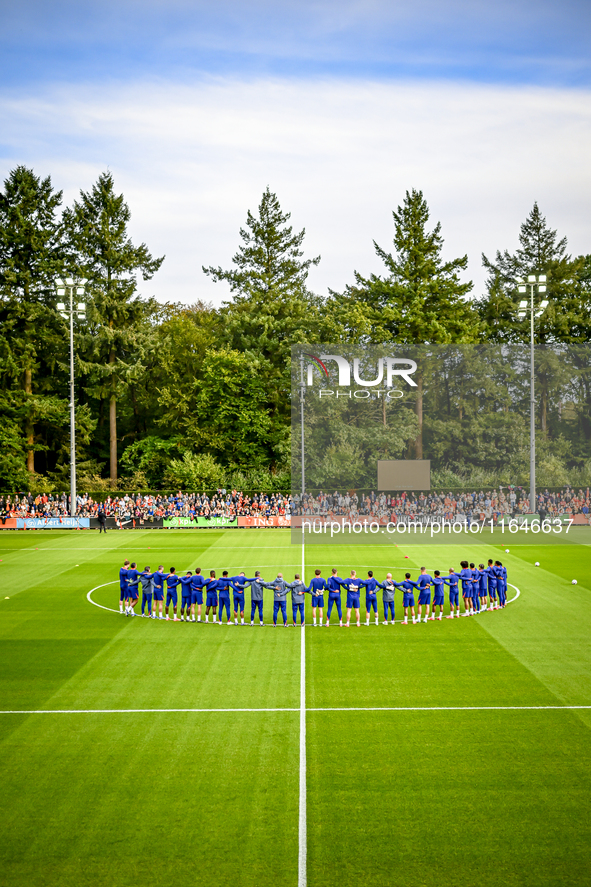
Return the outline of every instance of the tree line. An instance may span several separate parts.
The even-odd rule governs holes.
[[[373,242],[382,266],[381,274],[354,273],[351,284],[322,298],[308,287],[309,271],[321,261],[304,253],[305,229],[295,232],[276,195],[267,186],[256,212],[248,212],[230,268],[203,267],[204,274],[229,288],[230,296],[218,309],[200,300],[189,306],[171,300],[163,304],[144,294],[146,285],[161,267],[165,256],[154,256],[145,244],[134,244],[129,234],[130,208],[108,171],[68,207],[53,182],[20,165],[7,176],[0,197],[0,411],[0,489],[44,491],[67,488],[69,468],[68,340],[65,322],[57,310],[56,278],[86,278],[87,319],[75,322],[77,455],[79,489],[209,489],[221,486],[272,490],[290,487],[290,345],[301,343],[396,343],[401,345],[528,342],[530,321],[516,317],[520,296],[514,279],[534,273],[547,274],[549,306],[535,325],[537,343],[586,343],[591,337],[591,254],[573,257],[535,204],[519,231],[519,249],[481,257],[488,274],[484,293],[478,296],[463,278],[468,257],[444,258],[441,224],[432,224],[423,192],[411,189],[393,212],[393,242],[389,250]]]

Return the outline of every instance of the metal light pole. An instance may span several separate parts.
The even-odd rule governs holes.
[[[536,511],[535,445],[535,389],[534,366],[534,319],[541,316],[548,305],[548,301],[544,299],[537,307],[534,303],[534,293],[537,289],[538,295],[546,292],[547,275],[528,275],[527,282],[522,278],[517,278],[518,290],[519,294],[526,294],[528,286],[530,290],[530,301],[524,300],[520,301],[518,312],[518,317],[522,319],[526,317],[529,310],[530,316],[530,511],[533,515]]]
[[[305,491],[305,460],[304,431],[304,409],[305,391],[304,368],[304,357],[302,353],[300,356],[300,405],[301,427],[301,470],[302,504],[303,507],[303,495]]]
[[[77,494],[76,489],[76,461],[75,438],[75,404],[74,381],[74,315],[80,320],[86,320],[86,307],[84,302],[78,302],[74,305],[74,294],[77,298],[84,296],[86,279],[75,281],[71,278],[56,279],[56,290],[58,297],[66,297],[70,303],[58,302],[57,308],[62,317],[69,321],[70,371],[70,507],[71,516],[76,517]]]

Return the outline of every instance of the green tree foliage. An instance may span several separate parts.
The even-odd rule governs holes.
[[[2,388],[6,390],[16,386],[22,393],[17,417],[12,420],[18,422],[26,440],[26,467],[31,476],[35,470],[35,450],[48,448],[43,431],[51,433],[54,420],[61,422],[64,405],[57,399],[53,376],[65,345],[60,317],[55,310],[55,296],[54,281],[63,268],[64,258],[61,223],[58,213],[63,193],[54,191],[50,177],[42,179],[25,166],[18,166],[9,175],[0,194],[0,326],[2,333],[0,353],[2,361]],[[15,427],[13,434],[20,437]]]
[[[336,321],[342,328],[342,336],[346,341],[407,344],[466,342],[477,341],[479,333],[479,318],[466,298],[472,289],[472,282],[462,283],[459,274],[467,269],[467,255],[445,262],[442,255],[443,241],[440,222],[428,231],[429,209],[422,192],[414,190],[406,193],[403,204],[394,211],[394,250],[391,254],[374,242],[375,251],[385,266],[385,274],[366,277],[355,271],[355,283],[347,287],[343,295],[333,294],[331,308]],[[423,459],[423,389],[425,381],[424,374],[419,375],[415,403],[418,426],[414,447],[415,458]],[[423,362],[424,371],[429,374],[429,362]]]
[[[443,241],[440,222],[428,231],[429,209],[422,191],[406,192],[404,203],[393,212],[394,226],[394,251],[389,253],[374,242],[375,252],[385,265],[385,274],[366,277],[355,271],[355,283],[347,287],[343,295],[333,293],[331,308],[342,328],[342,334],[350,341],[416,343],[477,342],[479,319],[466,299],[472,288],[472,282],[461,283],[460,274],[467,269],[467,255],[445,262],[442,255]]]
[[[84,370],[88,376],[88,392],[101,401],[109,401],[109,459],[111,485],[116,488],[118,468],[117,401],[135,380],[139,379],[144,371],[143,359],[150,346],[152,329],[149,321],[157,306],[149,300],[142,299],[137,293],[139,272],[144,281],[151,279],[165,258],[153,258],[145,244],[134,246],[127,232],[131,213],[123,195],[115,193],[113,177],[109,171],[102,174],[89,192],[81,191],[80,198],[64,214],[64,223],[68,235],[72,262],[78,276],[86,278],[91,307],[87,332],[80,339]]]
[[[535,323],[535,341],[541,343],[587,341],[591,332],[591,291],[589,285],[590,257],[572,258],[567,252],[567,237],[558,239],[557,231],[549,227],[537,204],[537,202],[520,228],[518,249],[514,253],[497,251],[494,261],[489,260],[483,253],[482,262],[488,273],[485,296],[478,301],[478,309],[485,326],[487,340],[517,342],[530,341],[530,317],[520,320],[517,316],[517,306],[524,296],[518,292],[516,279],[541,274],[547,274],[547,292],[542,296],[536,295],[536,304],[544,297],[550,301],[549,307]]]
[[[235,267],[230,270],[204,266],[203,271],[215,281],[229,284],[233,299],[225,304],[221,314],[223,339],[231,348],[260,357],[268,364],[266,384],[269,409],[281,424],[287,421],[289,410],[288,398],[290,375],[290,345],[297,342],[318,341],[322,321],[321,316],[322,300],[308,289],[307,281],[310,268],[319,264],[320,256],[304,260],[302,247],[306,229],[295,234],[289,222],[291,214],[282,212],[277,196],[267,187],[263,194],[256,217],[248,210],[246,227],[240,229],[241,244],[232,260]]]
[[[248,466],[252,467],[267,466],[281,453],[281,445],[287,447],[288,428],[280,428],[279,433],[273,424],[266,405],[266,378],[270,367],[263,360],[229,349],[211,350],[206,351],[201,377],[197,380],[186,380],[182,398],[174,389],[163,389],[161,399],[165,412],[163,423],[167,425],[173,424],[187,443],[195,450],[212,453],[223,465]]]

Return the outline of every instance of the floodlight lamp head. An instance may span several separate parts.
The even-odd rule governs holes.
[[[526,300],[522,300],[519,304],[519,309],[521,309],[522,310],[527,308],[527,302]]]
[[[535,283],[536,281],[536,275],[528,275],[528,277],[527,279],[529,283]]]
[[[538,292],[541,293],[545,293],[546,291],[546,286],[544,285],[540,285],[538,288]]]
[[[526,316],[526,312],[524,311],[519,311],[518,313],[518,317],[521,319],[525,318]]]
[[[74,285],[74,281],[71,277],[67,277],[65,281],[65,284],[70,287]]]
[[[544,274],[542,274],[538,276],[538,281],[541,283],[546,283],[547,281],[547,276]]]
[[[523,284],[524,283],[524,279],[522,277],[518,277],[514,280],[519,284]]]
[[[542,300],[541,304],[541,308],[544,310],[548,307],[549,303],[548,300]]]
[[[523,294],[527,292],[527,289],[525,285],[520,285],[518,288],[518,292],[521,294]]]
[[[61,302],[59,302],[58,304],[57,302],[57,307],[58,311],[64,311],[65,309],[65,304]]]

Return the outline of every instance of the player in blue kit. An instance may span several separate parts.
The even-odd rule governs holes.
[[[375,616],[375,624],[379,625],[379,620],[377,604],[377,587],[382,587],[381,585],[374,577],[373,571],[369,570],[368,573],[368,579],[359,584],[364,586],[366,590],[366,625],[369,626],[371,612],[373,608]]]
[[[328,627],[330,623],[330,618],[333,606],[336,605],[337,610],[339,617],[339,623],[341,628],[343,625],[342,618],[341,595],[341,584],[342,580],[338,577],[336,568],[333,567],[331,577],[327,579],[328,597],[328,601],[326,627]]]
[[[185,577],[180,577],[181,589],[181,621],[185,621],[184,613],[186,612],[186,621],[188,622],[190,618],[190,614],[192,595],[191,589],[192,575],[193,577],[192,571],[187,571]]]
[[[128,576],[128,569],[130,565],[130,561],[126,559],[122,568],[121,567],[119,572],[120,584],[120,599],[119,601],[120,613],[123,614],[127,607],[128,593],[128,586],[127,582]]]
[[[223,613],[225,608],[227,615],[227,624],[232,625],[230,614],[230,580],[228,576],[228,571],[224,569],[221,579],[216,580],[218,584],[219,604],[219,608],[218,613],[219,617],[218,621],[220,625],[223,624]]]
[[[426,567],[421,567],[421,572],[417,582],[417,587],[419,592],[418,601],[418,622],[421,623],[422,611],[422,606],[425,605],[425,615],[424,622],[427,624],[429,617],[431,598],[431,588],[433,585],[433,578],[426,571]]]
[[[418,583],[411,581],[411,573],[406,573],[404,581],[401,583],[394,583],[395,585],[403,590],[403,597],[404,619],[402,623],[404,625],[408,625],[408,612],[410,608],[414,625],[416,621],[415,616],[415,604],[414,589],[418,588]]]
[[[201,568],[196,568],[195,573],[192,578],[191,585],[191,622],[196,622],[196,614],[195,609],[197,606],[197,622],[201,622],[201,610],[203,602],[203,589],[207,586],[207,582],[201,573]]]
[[[495,561],[495,570],[497,574],[497,585],[499,600],[499,604],[500,608],[504,608],[506,605],[507,577],[507,571],[500,561]]]
[[[163,565],[159,565],[158,571],[153,574],[153,605],[152,618],[163,620],[164,586],[165,575]],[[159,613],[156,612],[159,608]]]
[[[355,610],[357,621],[357,626],[360,627],[360,587],[362,583],[356,575],[356,571],[351,569],[351,575],[349,579],[340,580],[340,584],[347,589],[347,616],[346,627],[350,627],[351,610]]]
[[[234,619],[234,624],[238,624],[238,613],[240,610],[241,624],[244,625],[245,593],[245,585],[254,581],[254,576],[251,580],[246,578],[243,570],[238,576],[230,577],[230,581],[233,591]]]
[[[475,563],[470,563],[470,567],[472,575],[472,605],[476,615],[480,612],[480,599],[478,594],[480,577],[479,572],[475,567]]]
[[[473,615],[474,611],[472,603],[472,591],[473,577],[467,561],[461,561],[461,570],[459,577],[462,583],[462,594],[464,601],[465,610],[464,615],[466,616]]]
[[[213,621],[215,624],[217,617],[216,617],[218,602],[218,593],[217,595],[218,584],[215,571],[211,569],[209,578],[207,581],[205,623],[209,622],[209,615],[210,609],[213,609]]]
[[[177,591],[177,587],[180,583],[180,579],[176,574],[175,568],[171,566],[169,574],[165,578],[167,588],[166,597],[166,620],[169,621],[169,607],[172,602],[173,606],[174,616],[174,621],[179,621],[177,617],[177,606],[178,600]]]
[[[310,583],[310,592],[312,596],[312,610],[313,626],[317,625],[316,613],[318,608],[319,614],[319,626],[322,627],[323,621],[324,595],[324,590],[328,590],[328,586],[325,581],[321,576],[321,570],[316,568],[314,577]]]
[[[449,585],[449,591],[450,613],[447,618],[453,619],[454,615],[458,618],[460,617],[459,596],[459,583],[460,575],[453,568],[449,568],[449,576],[443,578],[443,582]]]
[[[483,612],[487,610],[487,573],[486,575],[484,564],[479,564],[478,571],[478,587],[477,591],[479,599],[480,612]]]
[[[137,570],[137,566],[135,562],[132,562],[128,571],[127,581],[128,585],[128,601],[126,609],[126,614],[130,616],[136,616],[134,609],[138,602],[139,594],[139,579],[140,571]]]
[[[443,578],[442,578],[439,570],[434,571],[433,584],[433,608],[431,618],[432,622],[436,619],[435,611],[436,607],[439,607],[439,612],[438,621],[442,620],[444,604],[444,591],[445,587]]]
[[[498,609],[497,594],[497,576],[494,567],[493,559],[488,559],[488,563],[485,571],[487,575],[488,582],[489,610]]]

